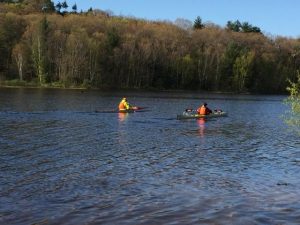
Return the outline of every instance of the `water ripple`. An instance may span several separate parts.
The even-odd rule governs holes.
[[[243,101],[243,98],[210,98],[212,104],[218,104],[237,113],[230,113],[228,117],[204,121],[177,121],[175,112],[189,105],[197,105],[199,99],[183,98],[179,101],[175,98],[164,98],[160,99],[140,98],[135,99],[139,105],[153,105],[153,110],[149,112],[120,115],[116,113],[93,113],[91,105],[106,105],[112,108],[118,99],[114,97],[92,95],[79,102],[82,94],[66,95],[44,95],[46,106],[33,97],[30,91],[28,95],[38,102],[30,104],[30,108],[5,104],[5,110],[0,111],[0,200],[0,224],[7,224],[246,224],[297,224],[300,219],[299,188],[300,183],[299,174],[300,144],[298,136],[290,132],[284,123],[278,119],[283,109],[278,100],[265,96],[256,101],[257,96]],[[258,112],[248,113],[255,106]],[[40,109],[36,109],[34,104],[40,104]]]

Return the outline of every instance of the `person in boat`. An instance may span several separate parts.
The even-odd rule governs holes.
[[[133,111],[141,109],[140,107],[133,106],[130,104],[129,103],[125,97],[124,97],[119,104],[119,111],[120,111],[135,110]]]
[[[207,107],[207,103],[203,103],[197,110],[198,114],[203,115],[208,115],[212,113],[212,110]]]
[[[124,97],[119,104],[119,107],[118,107],[120,111],[124,111],[129,110],[132,108],[125,97]]]

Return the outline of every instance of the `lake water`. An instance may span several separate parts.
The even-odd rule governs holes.
[[[300,224],[300,137],[289,130],[281,118],[287,108],[282,102],[285,96],[265,96],[227,95],[192,93],[157,93],[127,92],[129,93],[70,90],[0,89],[0,224],[170,224]],[[205,120],[176,120],[176,116],[186,108],[197,108],[204,100],[212,109],[220,108],[229,113],[228,117]],[[149,107],[147,111],[128,114],[108,113],[95,113],[95,110],[106,110],[115,109],[119,101],[125,95],[132,104]]]

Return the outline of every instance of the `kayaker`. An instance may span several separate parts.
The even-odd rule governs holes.
[[[122,111],[128,110],[132,108],[131,107],[129,103],[128,103],[126,98],[124,97],[119,104],[119,110]]]
[[[197,110],[198,114],[203,115],[210,115],[208,114],[212,113],[212,110],[207,107],[207,103],[204,102]]]

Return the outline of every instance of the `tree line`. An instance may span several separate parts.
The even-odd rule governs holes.
[[[0,78],[2,83],[12,79],[41,86],[59,86],[64,87],[77,86],[101,88],[170,89],[185,89],[215,91],[251,92],[264,93],[280,93],[285,92],[288,85],[288,80],[295,81],[300,65],[300,40],[286,37],[272,37],[264,35],[259,28],[246,22],[228,21],[227,26],[223,28],[211,23],[203,23],[199,16],[190,27],[184,20],[184,26],[166,21],[150,21],[128,17],[114,16],[104,11],[91,9],[86,12],[77,12],[77,6],[73,5],[72,10],[68,12],[63,9],[64,2],[55,5],[49,0],[38,0],[34,1],[25,0],[21,1],[0,2]]]

